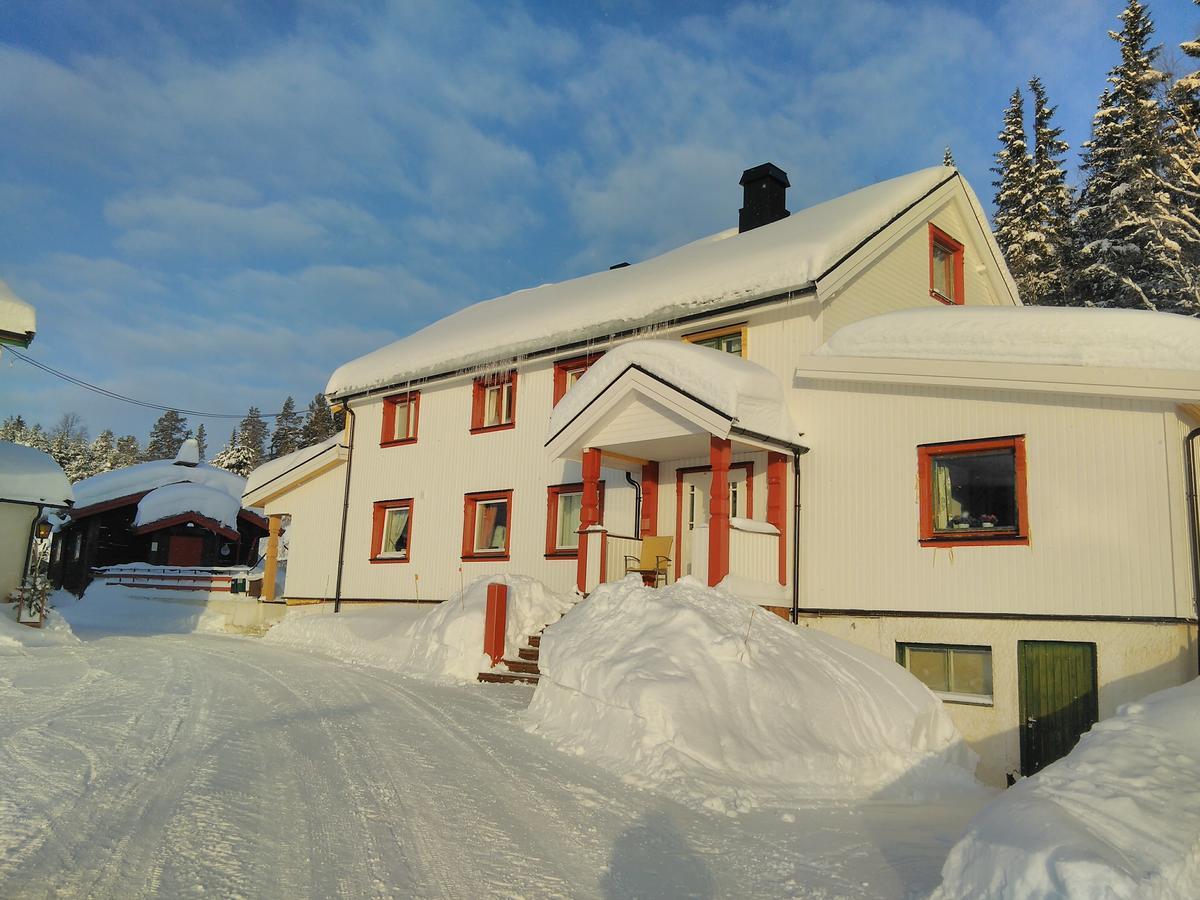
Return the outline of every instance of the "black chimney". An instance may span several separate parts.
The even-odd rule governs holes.
[[[771,163],[765,163],[744,171],[739,183],[744,187],[744,205],[739,211],[739,234],[787,217],[790,213],[786,208],[786,190],[790,185],[786,172]]]

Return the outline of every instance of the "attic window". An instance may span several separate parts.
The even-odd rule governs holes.
[[[929,229],[930,263],[930,296],[944,303],[960,305],[964,303],[964,246],[931,223]]]
[[[684,336],[684,340],[695,345],[702,346],[739,356],[744,357],[746,343],[745,334],[746,328],[745,323],[706,331]]]

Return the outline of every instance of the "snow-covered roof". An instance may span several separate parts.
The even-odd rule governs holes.
[[[564,345],[809,286],[835,266],[861,242],[936,187],[956,176],[955,170],[937,166],[885,181],[797,212],[784,219],[740,234],[733,228],[637,264],[518,292],[469,306],[398,341],[341,366],[330,376],[326,396],[343,396],[412,379],[508,359],[538,350]]]
[[[73,490],[61,467],[49,454],[31,447],[0,441],[0,500],[5,500],[63,506],[71,503],[74,499]]]
[[[36,314],[33,306],[16,296],[4,281],[0,278],[0,332],[21,336],[23,345],[28,345],[36,331]]]
[[[339,444],[341,435],[337,434],[317,444],[309,446],[277,458],[263,464],[251,471],[245,485],[244,495],[249,496],[262,487],[283,475],[326,453]]]
[[[79,481],[74,486],[77,509],[177,483],[189,483],[211,487],[235,499],[240,508],[245,479],[238,475],[206,464],[193,466],[178,464],[171,460],[157,460],[124,467]]]
[[[1200,319],[1143,310],[1031,307],[960,307],[915,308],[871,317],[841,328],[815,353],[820,356],[955,360],[1025,364],[1114,367],[1200,372]]]
[[[205,484],[182,482],[158,487],[145,494],[138,503],[133,527],[140,527],[188,513],[194,513],[217,522],[230,529],[236,530],[238,515],[241,509],[240,497],[231,496],[227,491]]]
[[[798,431],[788,411],[782,385],[777,377],[764,367],[733,354],[681,341],[637,340],[616,347],[591,366],[563,397],[551,414],[547,435],[550,440],[570,423],[586,407],[631,367],[640,368],[732,419],[738,428],[789,443],[796,442]]]

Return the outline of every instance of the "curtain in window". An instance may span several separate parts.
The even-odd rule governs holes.
[[[408,542],[408,527],[410,516],[410,510],[405,507],[389,510],[386,524],[383,548],[383,552],[406,555]]]
[[[951,508],[952,500],[951,496],[952,486],[949,468],[936,462],[932,463],[933,471],[933,522],[935,530],[944,530],[950,527],[949,521],[952,513]]]
[[[411,437],[410,428],[410,421],[411,405],[408,401],[395,404],[394,412],[394,429],[393,440],[404,440]]]
[[[577,548],[579,543],[578,536],[578,531],[581,521],[582,493],[565,493],[559,495],[557,548]]]

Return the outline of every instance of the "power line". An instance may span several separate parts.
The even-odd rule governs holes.
[[[172,410],[178,413],[198,418],[241,419],[245,417],[244,413],[235,414],[206,412],[159,404],[130,397],[90,383],[49,366],[24,354],[12,347],[8,347],[8,353],[40,370],[74,385],[112,399],[149,409],[166,412]],[[279,413],[259,413],[264,418],[273,418]]]

